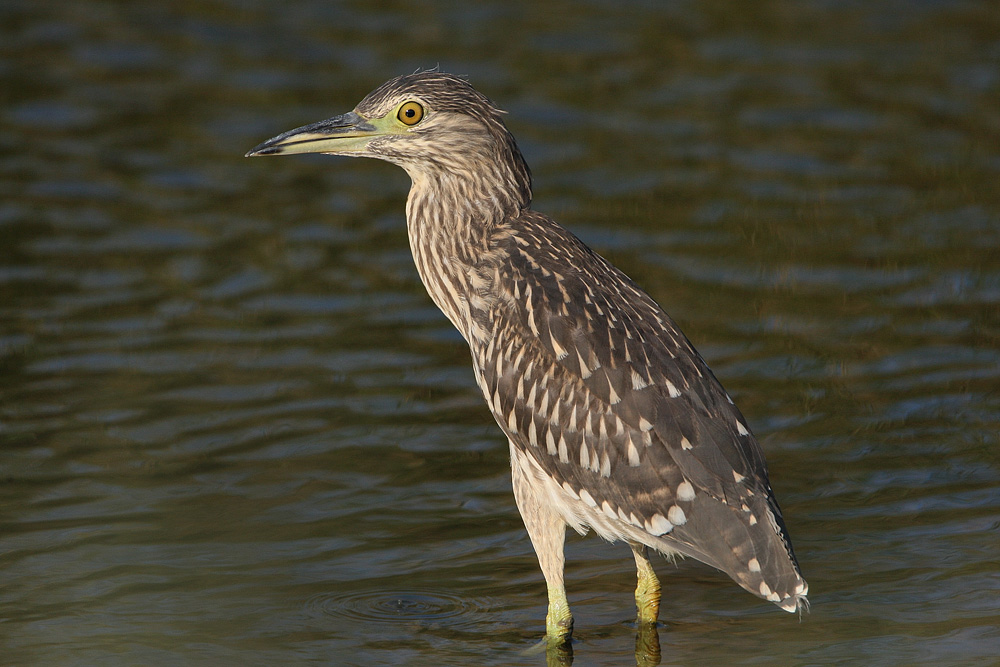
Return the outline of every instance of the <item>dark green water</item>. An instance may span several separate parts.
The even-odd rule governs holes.
[[[477,394],[464,344],[427,298],[412,266],[404,228],[405,173],[387,164],[316,157],[243,160],[246,149],[284,130],[347,110],[389,76],[435,65],[464,75],[503,107],[535,174],[535,202],[632,275],[678,320],[741,406],[768,453],[773,481],[811,588],[812,612],[798,621],[697,563],[657,564],[665,589],[659,634],[665,665],[996,665],[1000,644],[1000,13],[995,2],[414,3],[396,2],[4,2],[0,13],[0,663],[21,665],[543,665],[545,656],[524,653],[543,633],[545,608],[543,581],[511,496],[506,444]],[[627,547],[570,537],[567,588],[577,618],[575,665],[633,664],[633,564]]]

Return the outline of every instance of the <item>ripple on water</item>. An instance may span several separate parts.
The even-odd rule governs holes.
[[[328,593],[316,594],[305,602],[306,612],[311,616],[324,617],[329,616],[350,620],[380,623],[397,622],[401,620],[416,621],[433,621],[462,616],[472,621],[478,614],[500,606],[499,601],[483,597],[462,597],[437,591],[415,590],[397,591],[374,590],[346,594]]]

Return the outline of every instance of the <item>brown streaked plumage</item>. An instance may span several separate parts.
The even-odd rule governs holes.
[[[563,583],[563,544],[566,525],[582,533],[589,528],[608,540],[624,540],[632,546],[640,579],[636,593],[640,622],[656,622],[660,588],[646,556],[647,546],[669,556],[688,555],[724,571],[747,590],[791,612],[805,607],[808,588],[801,576],[768,476],[763,453],[741,414],[698,353],[665,312],[629,278],[548,217],[531,210],[531,174],[496,106],[462,79],[439,72],[424,72],[392,79],[368,95],[353,112],[287,132],[256,147],[248,156],[310,152],[379,158],[402,166],[413,180],[406,207],[408,234],[417,269],[431,297],[470,345],[476,379],[510,446],[515,497],[549,587],[548,637],[564,642],[573,628]]]

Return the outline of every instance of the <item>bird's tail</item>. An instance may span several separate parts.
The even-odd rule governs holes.
[[[663,542],[662,546],[650,545],[662,551],[677,551],[724,571],[743,588],[789,612],[808,611],[808,585],[801,574],[777,504],[769,497],[759,493],[744,500],[740,508],[704,494],[693,501],[702,507],[693,508],[685,525],[676,527],[673,532],[658,539]]]

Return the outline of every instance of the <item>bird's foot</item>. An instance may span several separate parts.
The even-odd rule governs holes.
[[[546,636],[545,641],[550,646],[556,646],[569,645],[571,641],[573,628],[573,619],[567,607],[564,613],[554,613],[551,609],[546,618]]]
[[[547,636],[524,653],[529,654],[545,653],[547,667],[569,667],[573,664],[572,631],[573,621],[571,616],[567,615],[554,618],[550,611],[546,619]]]
[[[646,598],[641,600],[637,595],[637,622],[639,626],[655,626],[658,618],[659,596],[654,599]]]
[[[651,625],[655,626],[657,621],[661,594],[661,590],[659,582],[655,575],[651,572],[645,577],[641,571],[635,593],[637,613],[637,621],[640,626]]]
[[[571,639],[573,627],[573,619],[565,593],[561,588],[549,589],[549,601],[546,618],[546,642],[551,646],[568,645]]]
[[[571,642],[568,635],[560,641],[553,642],[548,635],[545,639],[546,667],[570,667],[573,662],[573,651]]]
[[[573,652],[571,642],[567,641],[560,643],[551,643],[547,635],[545,638],[523,651],[521,655],[534,657],[544,653],[546,667],[570,667],[573,662]]]

